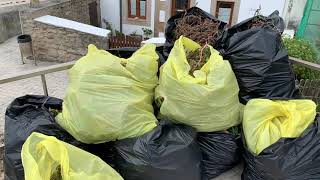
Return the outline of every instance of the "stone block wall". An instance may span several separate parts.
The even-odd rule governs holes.
[[[31,34],[33,30],[35,23],[33,19],[46,15],[50,15],[75,21],[82,23],[89,24],[90,24],[89,3],[96,2],[97,2],[98,22],[101,22],[100,15],[100,0],[60,0],[62,1],[56,4],[51,4],[47,6],[35,9],[36,8],[30,8],[26,10],[21,11],[20,14],[20,18],[22,26],[22,29],[23,33],[27,34]]]
[[[83,56],[87,53],[87,48],[89,44],[93,44],[102,49],[108,49],[108,42],[107,37],[103,37],[81,32],[75,30],[53,26],[39,22],[35,22],[35,26],[32,33],[33,42],[33,46],[35,54],[36,60],[42,60],[58,62],[67,62],[71,61],[76,60]]]

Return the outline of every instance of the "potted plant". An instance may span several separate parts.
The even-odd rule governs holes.
[[[142,28],[144,35],[144,39],[146,40],[150,38],[153,32],[151,29],[147,28]]]

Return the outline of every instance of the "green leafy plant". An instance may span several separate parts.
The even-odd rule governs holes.
[[[115,35],[118,36],[124,36],[124,33],[121,32],[117,30],[115,30]]]
[[[293,38],[294,39],[287,38],[283,38],[283,41],[284,45],[288,51],[289,56],[297,58],[311,62],[320,64],[320,62],[317,56],[317,53],[315,49],[309,41],[301,39]],[[309,68],[304,67],[300,65],[294,65],[293,68],[296,75],[297,79],[320,79],[320,72]],[[318,104],[317,107],[317,112],[320,112],[320,104]]]
[[[142,28],[144,35],[146,38],[150,38],[151,34],[152,36],[153,31],[151,29],[147,28]]]
[[[307,61],[315,63],[320,63],[317,57],[317,53],[315,49],[309,41],[301,39],[295,38],[292,39],[288,38],[283,38],[283,41],[284,45],[288,52],[289,56],[301,59]],[[300,65],[294,65],[293,68],[297,79],[320,79],[320,72],[304,67]]]
[[[135,31],[130,34],[128,35],[133,36],[138,36],[137,31]]]

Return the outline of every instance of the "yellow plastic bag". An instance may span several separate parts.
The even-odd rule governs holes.
[[[181,123],[189,125],[195,128],[199,131],[206,132],[218,131],[227,129],[240,123],[239,114],[239,106],[238,93],[239,89],[236,78],[228,61],[223,60],[218,51],[209,46],[211,54],[210,57],[206,63],[201,69],[194,72],[194,77],[189,74],[190,66],[186,58],[186,50],[193,51],[201,47],[200,45],[190,39],[181,36],[175,43],[166,63],[161,67],[159,85],[156,89],[155,95],[157,100],[159,99],[163,100],[160,110],[160,114],[169,118],[177,123]]]
[[[154,96],[154,89],[158,81],[157,73],[158,69],[158,56],[155,51],[155,45],[151,44],[146,44],[138,50],[128,59],[119,58],[103,50],[98,50],[94,45],[89,45],[88,54],[77,61],[75,65],[69,70],[69,85],[64,100],[62,113],[58,114],[57,119],[58,123],[78,140],[85,143],[101,143],[114,140],[134,137],[139,136],[153,129],[156,125],[157,120],[153,113],[153,108],[152,104]]]
[[[123,178],[113,169],[106,163],[96,156],[71,145],[59,140],[52,136],[47,136],[40,133],[32,133],[23,145],[21,154],[23,167],[25,174],[25,180],[123,180]]]
[[[308,126],[313,123],[316,115],[316,106],[314,102],[310,100],[274,100],[276,101],[265,99],[251,99],[247,104],[244,110],[243,129],[246,141],[246,145],[251,152],[257,155],[265,149],[271,145],[276,142],[281,138],[294,138],[299,137]]]

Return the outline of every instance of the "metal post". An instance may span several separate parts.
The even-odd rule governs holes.
[[[43,74],[41,74],[41,78],[43,87],[44,95],[48,96],[48,91],[46,82],[45,75]]]
[[[120,5],[119,3],[120,9],[119,8],[120,17],[120,32],[123,33],[122,19],[122,0],[119,1]]]
[[[22,64],[25,64],[23,55],[20,49],[21,58]]]

